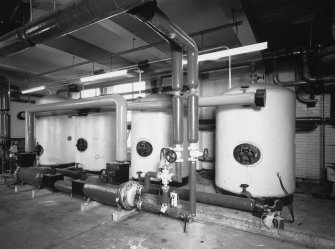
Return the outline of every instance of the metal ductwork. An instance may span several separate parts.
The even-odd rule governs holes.
[[[1,37],[0,38],[0,56],[9,56],[28,48],[77,30],[84,27],[109,17],[111,17],[129,10],[133,8],[148,2],[152,2],[153,0],[83,0],[75,0],[54,12],[43,16],[31,22],[20,28],[14,30]]]

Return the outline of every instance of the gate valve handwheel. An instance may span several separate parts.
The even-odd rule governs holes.
[[[176,155],[175,151],[171,150],[169,150],[167,151],[165,157],[166,155],[166,160],[170,163],[174,163],[177,159],[177,153]]]
[[[209,154],[208,148],[205,148],[203,151],[203,160],[207,161],[205,160],[208,158]]]
[[[108,179],[107,180],[108,177],[106,169],[103,169],[100,171],[99,178],[102,182],[106,183]]]
[[[160,154],[160,159],[161,159],[166,156],[166,153],[170,150],[167,148],[162,148]]]

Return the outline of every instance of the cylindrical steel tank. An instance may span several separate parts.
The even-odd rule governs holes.
[[[136,111],[133,111],[131,115],[131,158],[130,177],[137,179],[138,177],[137,172],[142,172],[142,178],[146,172],[150,171],[159,172],[160,152],[162,148],[169,148],[174,146],[173,142],[172,115],[172,109],[168,109],[166,110]],[[156,95],[152,95],[142,98],[141,102],[160,101],[165,101],[163,100],[171,101],[171,95],[158,94]],[[182,167],[182,177],[184,178],[188,176],[187,158],[188,158],[187,144],[184,148],[184,155],[183,157],[184,161]],[[184,144],[187,140],[186,127],[184,127]],[[171,172],[174,173],[174,165],[170,165],[172,166]],[[188,125],[184,120],[184,126]]]
[[[56,112],[40,113],[36,114],[36,142],[43,147],[43,152],[39,159],[41,165],[67,164],[74,163],[74,154],[75,150],[74,135],[74,120],[72,116],[66,115],[66,112],[58,111],[60,112]],[[45,104],[66,101],[69,99],[65,97],[60,95],[49,95],[41,98],[38,102],[38,104]]]
[[[241,106],[222,106],[217,108],[216,113],[216,150],[215,183],[218,188],[234,194],[240,194],[243,190],[242,184],[245,184],[246,191],[250,192],[253,197],[276,198],[285,196],[285,194],[279,180],[280,176],[287,193],[292,194],[295,189],[295,98],[294,94],[291,90],[278,86],[267,84],[250,84],[228,90],[222,94],[230,94],[248,92],[256,92],[257,89],[266,89],[266,100],[265,107],[260,108]]]
[[[86,116],[79,116],[75,117],[75,162],[80,164],[79,167],[81,167],[85,170],[95,171],[99,171],[106,168],[106,163],[112,163],[115,161],[116,125],[116,119],[115,112],[103,112],[101,113],[90,113]]]

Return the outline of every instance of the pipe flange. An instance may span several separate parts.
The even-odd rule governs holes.
[[[129,181],[121,185],[121,186],[118,190],[118,204],[123,208],[127,210],[129,210],[133,209],[136,205],[135,201],[136,197],[138,194],[138,189],[142,186],[138,183],[133,181]]]

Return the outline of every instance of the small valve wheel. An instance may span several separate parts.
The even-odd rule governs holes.
[[[76,148],[77,146],[78,151],[83,152],[87,149],[88,145],[87,141],[83,138],[79,138],[77,141]]]
[[[108,177],[106,169],[102,169],[100,172],[99,177],[100,181],[104,183],[106,183],[108,179]]]
[[[42,146],[38,143],[37,144],[35,148],[35,151],[37,156],[41,156],[43,154],[44,150]]]
[[[176,151],[170,150],[167,151],[165,157],[166,155],[166,160],[170,163],[174,163],[176,161],[177,157],[176,153],[174,152]]]

